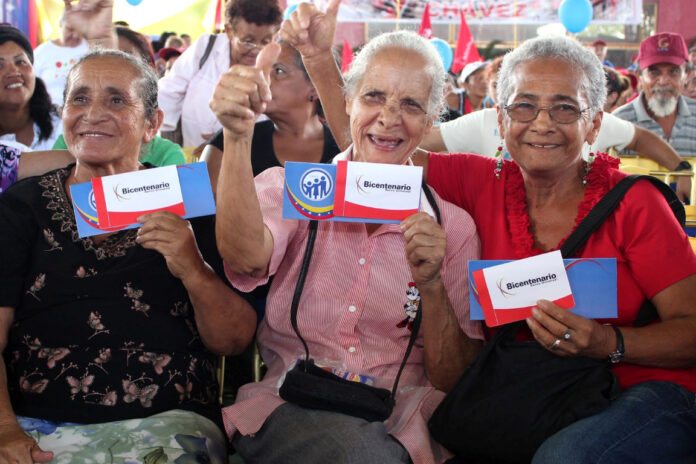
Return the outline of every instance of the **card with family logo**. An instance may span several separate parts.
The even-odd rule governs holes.
[[[289,219],[322,220],[379,223],[397,223],[420,210],[422,168],[413,166],[341,161],[336,165],[288,162],[285,166],[285,182],[283,212],[283,217]]]
[[[541,298],[549,300],[566,309],[572,308],[576,305],[560,251],[554,251],[529,258],[509,262],[472,271],[472,299],[482,307],[486,325],[492,327],[531,317],[531,310]]]
[[[148,169],[124,174],[93,179],[93,181],[70,186],[78,232],[80,238],[138,227],[142,224],[136,222],[137,217],[145,213],[162,210],[168,210],[185,218],[190,218],[215,214],[215,204],[205,161],[186,165]],[[110,202],[120,202],[118,196],[124,197],[127,201],[123,207],[118,203],[116,207],[107,206],[107,196]],[[153,195],[152,199],[143,199],[141,195]],[[170,193],[160,198],[160,193]]]

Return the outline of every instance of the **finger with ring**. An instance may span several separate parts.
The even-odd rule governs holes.
[[[571,336],[571,329],[567,329],[564,333],[563,336],[563,340],[567,341],[570,340]]]
[[[548,347],[551,350],[556,350],[558,349],[562,339],[558,338]]]

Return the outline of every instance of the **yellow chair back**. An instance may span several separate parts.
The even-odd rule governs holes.
[[[194,163],[198,161],[198,156],[193,154],[193,153],[196,148],[197,147],[182,147],[182,149],[184,153],[186,164]]]

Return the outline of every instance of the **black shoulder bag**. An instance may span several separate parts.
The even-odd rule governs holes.
[[[279,392],[280,398],[306,408],[332,411],[362,418],[370,422],[386,420],[391,414],[395,403],[395,398],[400,377],[412,350],[420,328],[422,304],[415,317],[409,342],[391,391],[344,379],[317,366],[309,356],[308,346],[298,329],[297,316],[299,302],[308,268],[310,263],[317,231],[318,221],[310,221],[309,234],[306,248],[291,306],[291,322],[294,330],[305,348],[305,359],[298,361],[297,365],[287,373]],[[423,189],[437,217],[438,223],[441,223],[440,212],[427,185],[423,184]]]
[[[462,458],[505,463],[529,463],[539,446],[551,435],[578,420],[602,412],[621,391],[608,361],[583,357],[560,357],[546,350],[535,341],[521,342],[513,340],[523,321],[504,325],[486,345],[436,410],[429,422],[429,430],[436,440]],[[649,180],[661,191],[683,226],[685,216],[683,206],[672,190],[662,182],[652,177],[635,175],[624,178],[600,200],[566,241],[561,249],[564,258],[572,257],[618,205],[628,189],[639,179]],[[633,326],[645,325],[657,317],[656,308],[646,300]]]

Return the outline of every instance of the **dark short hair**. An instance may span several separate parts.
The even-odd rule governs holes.
[[[227,0],[225,7],[225,23],[234,27],[235,20],[242,19],[249,23],[260,25],[273,25],[280,24],[282,19],[282,12],[279,7],[277,0]]]
[[[619,96],[630,87],[630,83],[629,79],[623,76],[613,68],[604,65],[604,70],[606,81],[607,95],[615,91]]]
[[[44,83],[40,78],[35,77],[34,91],[29,101],[29,113],[32,120],[39,128],[39,141],[47,140],[51,135],[54,129],[51,116],[56,112],[50,96]],[[30,43],[25,34],[17,28],[9,25],[0,25],[0,45],[9,42],[13,42],[23,49],[33,66],[34,59],[33,51]]]
[[[126,64],[130,65],[137,73],[140,81],[139,90],[139,95],[143,103],[145,118],[150,119],[153,115],[158,107],[158,92],[157,77],[151,67],[146,64],[143,60],[121,51],[109,49],[101,49],[90,52],[82,57],[71,69],[68,74],[64,91],[64,101],[67,97],[68,84],[73,73],[85,62],[96,58],[105,57],[113,57],[121,60]],[[118,68],[113,70],[118,73]]]
[[[0,45],[10,41],[15,43],[23,49],[33,66],[34,60],[33,49],[26,35],[19,29],[10,25],[2,24],[0,27]]]
[[[122,26],[114,27],[119,38],[124,38],[134,45],[138,50],[141,58],[152,67],[155,68],[155,58],[153,49],[150,40],[142,34],[127,27]]]

